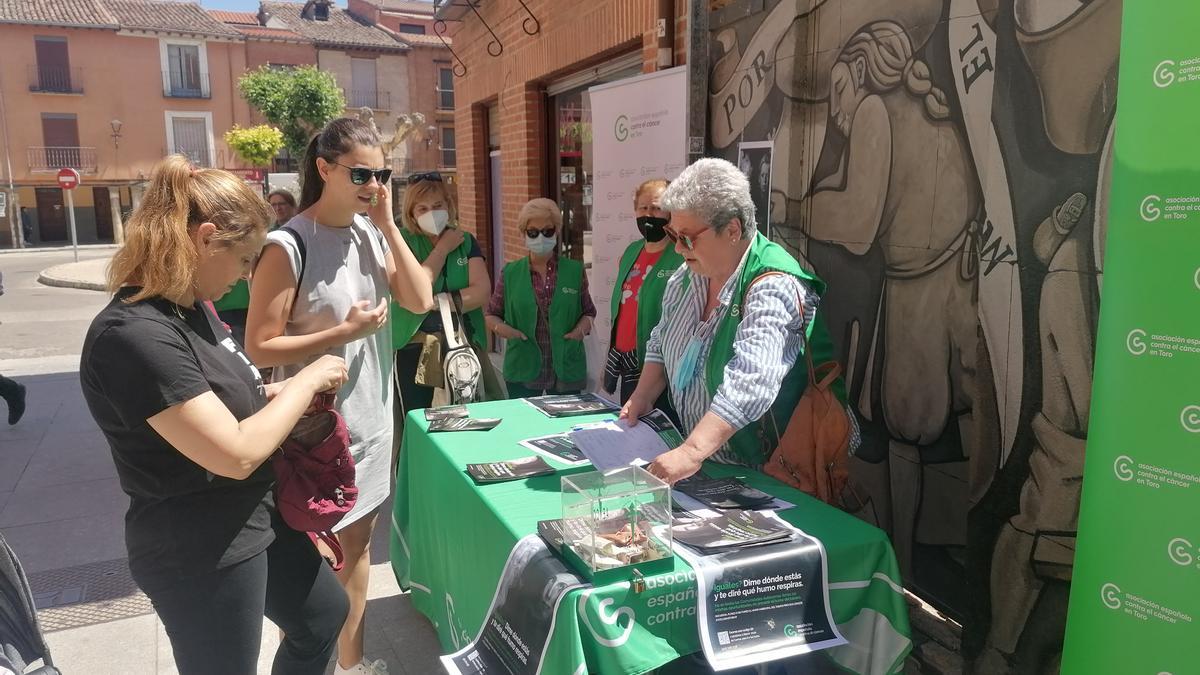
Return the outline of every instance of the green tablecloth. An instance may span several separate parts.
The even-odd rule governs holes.
[[[478,487],[465,472],[465,464],[512,459],[533,454],[518,441],[564,431],[574,425],[602,417],[550,419],[523,401],[514,400],[470,405],[472,417],[501,417],[504,421],[492,431],[429,434],[422,411],[413,412],[406,420],[398,469],[391,530],[391,562],[401,586],[411,589],[412,604],[432,621],[446,654],[468,644],[479,631],[508,555],[518,538],[535,532],[538,520],[561,517],[559,477],[567,472],[591,471],[591,467],[561,469],[558,474]],[[824,543],[828,558],[829,597],[833,616],[849,644],[821,653],[852,672],[873,675],[899,672],[911,645],[906,605],[901,591],[899,570],[888,539],[882,531],[757,472],[740,467],[708,463],[704,470],[712,476],[738,475],[748,484],[798,505],[779,515]],[[561,603],[545,658],[544,674],[618,673],[633,674],[645,672],[700,649],[695,614],[695,577],[689,566],[676,555],[673,573],[648,578],[646,591],[635,595],[627,582],[572,591]]]

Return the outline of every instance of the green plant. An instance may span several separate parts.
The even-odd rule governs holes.
[[[236,125],[226,132],[224,138],[227,145],[243,160],[252,166],[265,166],[270,164],[272,160],[284,146],[284,136],[280,129],[265,124],[247,128],[243,128]]]
[[[300,157],[312,135],[328,122],[342,114],[346,105],[342,92],[332,75],[313,66],[284,69],[263,66],[244,75],[238,81],[239,91],[245,100],[282,132],[285,145],[293,156]]]

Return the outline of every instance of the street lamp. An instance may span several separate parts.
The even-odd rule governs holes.
[[[114,119],[110,121],[111,133],[115,149],[119,149],[119,141],[122,136],[121,131],[123,124],[119,119],[114,118]]]
[[[437,131],[437,127],[433,125],[428,125],[425,130],[425,136],[424,141],[427,148],[431,146],[435,139]]]

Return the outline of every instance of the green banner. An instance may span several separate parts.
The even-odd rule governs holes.
[[[1080,525],[1062,673],[1174,675],[1197,672],[1197,638],[1200,634],[1200,398],[1200,142],[1196,121],[1200,108],[1200,3],[1195,0],[1131,0],[1124,3],[1116,134],[1112,170],[1102,307]]]

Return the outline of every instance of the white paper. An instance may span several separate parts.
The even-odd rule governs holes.
[[[606,473],[629,466],[641,466],[649,463],[670,449],[664,440],[648,425],[643,423],[630,427],[625,420],[610,420],[576,427],[571,433],[571,438],[582,454],[590,460],[596,470]]]

